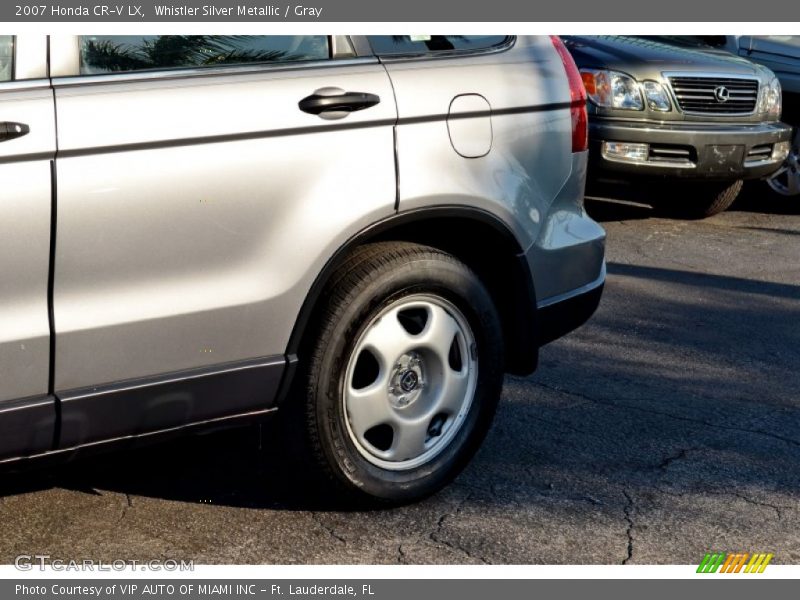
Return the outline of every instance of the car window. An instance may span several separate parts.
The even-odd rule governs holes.
[[[14,40],[13,36],[4,35],[0,35],[0,82],[12,80],[13,74],[13,56]]]
[[[251,63],[268,63],[294,61],[320,60],[330,58],[328,36],[258,36],[236,35],[197,35],[191,36],[169,35],[155,35],[143,36],[122,35],[118,36],[80,36],[80,74],[97,74],[159,69],[210,67]]]
[[[400,35],[396,36],[368,36],[373,51],[380,56],[404,54],[426,54],[464,52],[486,49],[501,45],[507,40],[507,36],[479,35],[472,36],[454,35]]]

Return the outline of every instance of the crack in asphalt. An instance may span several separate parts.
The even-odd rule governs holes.
[[[122,510],[118,519],[117,520],[116,524],[121,523],[126,516],[129,509],[133,506],[132,502],[132,498],[130,494],[126,492],[124,495],[125,501],[123,505]]]
[[[603,506],[606,504],[601,500],[589,494],[579,492],[573,493],[557,491],[553,483],[548,483],[546,489],[543,489],[535,483],[538,474],[534,474],[532,468],[529,467],[524,469],[532,481],[533,486],[525,488],[526,492],[543,498],[547,498],[557,502],[577,502],[588,503],[595,506]],[[517,506],[523,505],[519,500],[510,497],[497,490],[497,484],[493,484],[488,488],[475,488],[485,492],[488,492],[498,500],[512,503]]]
[[[310,515],[313,521],[316,523],[324,530],[333,538],[339,542],[343,544],[347,544],[347,540],[336,532],[335,528],[325,523],[323,519],[315,512],[311,511]]]
[[[737,492],[718,492],[706,490],[707,493],[714,495],[730,495],[741,499],[750,504],[773,509],[780,521],[783,517],[782,508],[790,509],[793,507],[781,507],[781,506],[765,502],[758,501]]]
[[[677,420],[690,422],[716,429],[730,430],[764,436],[779,440],[790,445],[800,446],[796,440],[761,430],[743,428],[721,425],[702,420],[676,415],[671,413],[618,403],[594,397],[578,392],[567,390],[541,382],[531,382],[539,387],[553,391],[557,393],[581,399],[615,409],[632,409]],[[621,564],[627,564],[632,560],[634,549],[634,542],[633,531],[635,525],[633,517],[636,511],[636,505],[628,490],[623,490],[623,495],[626,501],[623,511],[627,525],[626,531],[627,541],[626,555]],[[710,494],[737,497],[750,504],[774,510],[779,520],[783,518],[783,510],[794,508],[755,500],[743,494],[736,492],[718,492],[705,489],[700,491]],[[701,447],[679,448],[675,453],[666,455],[652,468],[660,472],[667,472],[671,465],[678,461],[687,459],[689,453],[703,451]],[[555,494],[535,489],[536,494],[543,497],[555,497]],[[659,491],[666,494],[683,497],[684,493],[672,493],[655,486]],[[530,418],[552,425],[559,425],[566,426],[535,417]],[[581,499],[574,496],[566,496],[559,494],[561,499]],[[588,433],[571,428],[575,433],[584,434]],[[594,504],[593,499],[584,497]]]
[[[609,400],[597,398],[578,392],[565,390],[552,385],[537,381],[529,382],[539,387],[565,395],[581,398],[594,403],[618,409],[628,409],[661,416],[677,420],[699,424],[711,428],[760,435],[781,441],[792,446],[800,447],[800,441],[763,430],[753,429],[722,425],[699,419],[677,415],[671,413],[644,408],[640,406],[625,404],[619,404]]]
[[[555,501],[578,502],[583,502],[591,504],[595,506],[604,506],[605,502],[589,494],[578,491],[575,493],[566,493],[556,490],[555,485],[550,481],[544,490],[535,482],[541,477],[541,473],[535,471],[535,467],[525,467],[524,471],[528,476],[534,486],[526,488],[526,491],[541,497],[551,499]],[[495,493],[494,495],[499,498],[499,495]],[[513,502],[519,504],[518,500]],[[494,489],[494,484],[491,489]]]
[[[492,564],[482,557],[474,554],[466,548],[457,543],[452,542],[442,537],[444,525],[448,518],[455,518],[460,514],[465,504],[472,498],[473,494],[470,492],[460,501],[455,511],[442,514],[438,519],[435,530],[430,533],[428,537],[432,541],[446,546],[451,549],[461,553],[474,560],[477,560],[484,564]],[[489,490],[490,495],[497,497],[494,490]]]
[[[694,448],[684,448],[679,450],[677,454],[673,455],[666,456],[657,467],[659,470],[666,471],[672,463],[686,458],[689,451],[694,451],[698,449]]]
[[[625,565],[632,559],[634,550],[634,543],[633,530],[634,526],[633,515],[635,508],[634,500],[627,490],[623,490],[623,494],[626,499],[626,504],[624,508],[624,514],[627,525],[626,533],[627,539],[626,557],[623,559],[622,564]]]
[[[474,554],[467,549],[456,543],[451,542],[446,539],[438,539],[433,533],[430,538],[435,542],[442,544],[453,550],[457,551],[474,560],[478,560],[483,564],[489,565],[491,563],[482,557]]]
[[[719,491],[706,488],[699,488],[695,490],[679,491],[670,491],[659,486],[655,486],[655,490],[662,494],[675,497],[683,497],[690,493],[703,494],[707,494],[717,496],[726,496],[739,498],[749,504],[774,510],[779,519],[783,519],[784,511],[788,510],[793,511],[798,509],[798,506],[781,505],[755,500],[741,493],[732,491]]]

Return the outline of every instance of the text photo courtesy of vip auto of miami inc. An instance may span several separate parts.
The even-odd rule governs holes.
[[[142,595],[145,582],[88,581],[100,577],[176,578],[153,595],[278,595],[369,596],[411,593],[423,565],[441,565],[438,577],[573,578],[600,576],[599,565],[614,565],[613,577],[670,577],[720,581],[793,577],[800,554],[800,404],[800,326],[800,35],[364,35],[288,32],[203,34],[108,27],[108,22],[36,31],[19,24],[20,33],[0,35],[0,563],[14,595],[92,595]],[[209,565],[252,566],[250,587],[198,589]],[[68,576],[87,580],[60,593],[38,578]],[[383,573],[409,582],[380,585],[365,579]],[[338,574],[313,565],[359,566]],[[408,571],[375,570],[409,564]]]

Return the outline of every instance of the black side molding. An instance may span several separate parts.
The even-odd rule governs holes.
[[[124,381],[104,386],[57,392],[61,402],[61,428],[59,449],[71,448],[115,438],[132,437],[206,421],[264,410],[272,407],[286,364],[285,356],[273,356],[162,375],[155,377]]]
[[[0,403],[0,461],[10,458],[31,455],[47,451],[51,448],[54,430],[56,425],[55,398],[49,395],[22,399]]]

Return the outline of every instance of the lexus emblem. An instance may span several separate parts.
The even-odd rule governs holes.
[[[730,91],[724,86],[719,86],[714,89],[714,97],[718,103],[723,103],[727,102],[730,98]]]

